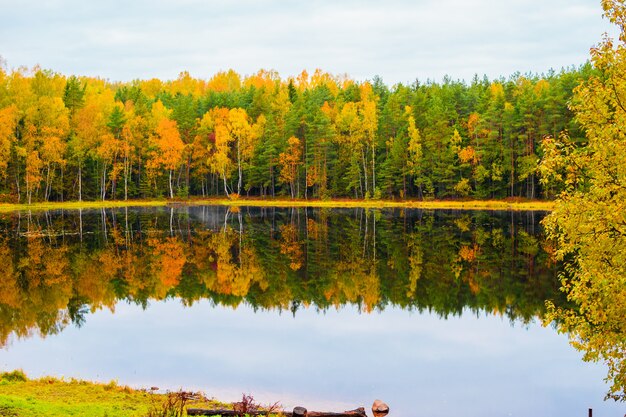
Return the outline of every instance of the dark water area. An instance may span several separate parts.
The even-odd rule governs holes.
[[[619,415],[615,404],[602,402],[605,390],[601,366],[583,363],[564,337],[539,324],[547,299],[561,307],[567,302],[560,290],[550,244],[542,237],[540,212],[466,212],[407,210],[241,208],[205,207],[114,209],[1,214],[0,219],[0,345],[0,366],[5,369],[22,368],[32,376],[51,374],[166,388],[200,389],[223,400],[235,400],[245,391],[262,401],[336,410],[370,404],[378,396],[390,404],[394,416],[502,415],[547,416],[584,415],[591,406],[597,415]]]

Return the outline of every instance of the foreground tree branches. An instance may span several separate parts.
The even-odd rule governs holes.
[[[546,223],[551,237],[558,243],[557,257],[565,263],[565,270],[562,276],[563,288],[575,307],[568,309],[551,307],[552,311],[547,320],[559,320],[558,330],[569,333],[573,345],[584,352],[585,360],[603,360],[608,366],[608,381],[611,387],[607,397],[622,401],[626,400],[626,213],[626,100],[626,8],[623,1],[603,1],[605,16],[620,27],[621,32],[617,43],[607,37],[591,52],[592,64],[598,73],[576,89],[572,108],[576,113],[577,120],[585,131],[588,143],[580,148],[565,136],[557,141],[550,139],[546,145],[547,152],[541,168],[548,175],[561,181],[564,190],[556,209],[547,219]]]

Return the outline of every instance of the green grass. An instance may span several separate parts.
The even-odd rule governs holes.
[[[162,409],[162,405],[167,399],[166,394],[155,394],[118,385],[114,380],[107,384],[95,383],[72,379],[67,380],[48,377],[37,379],[29,379],[20,371],[15,371],[0,374],[0,416],[7,417],[63,417],[67,416],[84,417],[140,417],[147,416],[151,410]],[[203,401],[190,406],[197,407],[215,408],[221,404],[210,401]]]
[[[214,205],[237,206],[276,207],[314,207],[337,208],[411,208],[434,209],[479,210],[518,210],[523,211],[542,210],[549,211],[554,208],[554,202],[550,201],[528,200],[444,200],[422,201],[413,200],[401,201],[379,200],[356,200],[344,199],[338,200],[300,200],[278,199],[242,198],[230,200],[223,198],[214,198],[212,199],[164,200],[94,201],[51,202],[27,204],[0,204],[0,212],[9,212],[23,210],[41,211],[61,209],[68,210],[122,207],[165,206],[169,204],[180,205]]]

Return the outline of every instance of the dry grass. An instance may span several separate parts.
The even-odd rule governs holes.
[[[554,208],[555,203],[551,201],[527,200],[443,200],[423,201],[411,200],[401,201],[379,200],[360,200],[340,199],[332,200],[300,200],[278,199],[242,198],[234,200],[222,198],[214,198],[212,199],[162,200],[97,201],[69,202],[54,202],[27,204],[0,204],[0,212],[23,211],[67,210],[124,207],[136,207],[178,205],[214,205],[237,206],[274,207],[312,207],[335,208],[411,208],[434,209],[476,210],[505,210],[528,211],[536,210],[549,211]]]

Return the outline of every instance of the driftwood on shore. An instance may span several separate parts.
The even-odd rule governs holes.
[[[273,414],[282,415],[286,417],[367,417],[365,410],[363,407],[352,410],[337,413],[333,412],[326,412],[308,411],[302,407],[296,407],[293,412],[282,411],[284,412],[274,411],[270,413]],[[197,409],[191,408],[187,410],[187,415],[192,416],[212,416],[235,417],[244,415],[255,416],[263,416],[268,414],[268,412],[259,410],[242,412],[233,410],[221,409]]]

